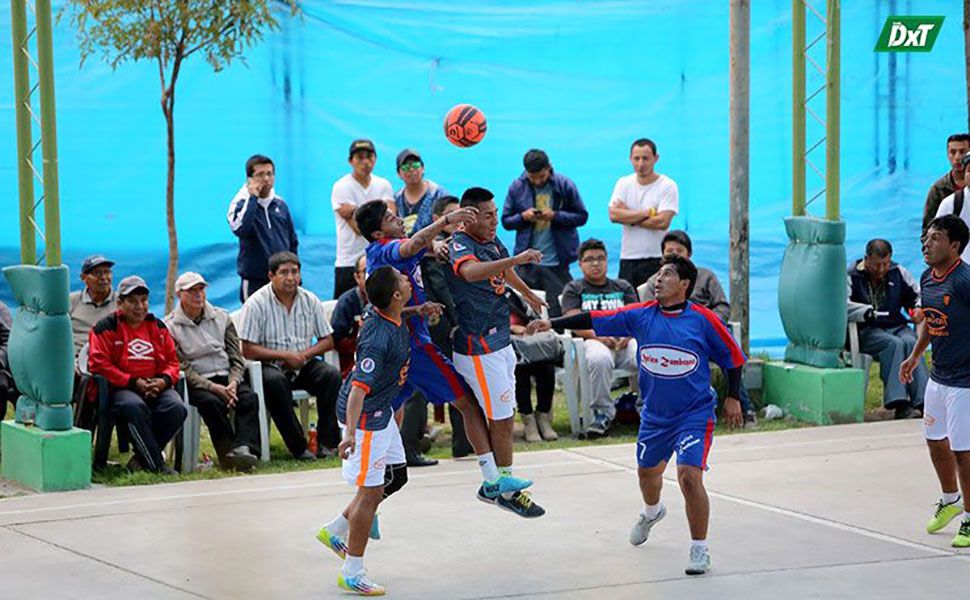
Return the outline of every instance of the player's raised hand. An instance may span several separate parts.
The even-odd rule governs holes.
[[[338,455],[343,459],[348,459],[355,449],[355,435],[351,433],[351,434],[345,434],[338,446]],[[349,433],[349,429],[346,431]]]
[[[726,397],[724,405],[724,415],[727,423],[730,428],[740,428],[743,424],[743,416],[740,403],[738,399],[731,397]]]
[[[526,335],[533,335],[537,333],[548,331],[552,329],[551,323],[549,320],[539,319],[528,323],[526,330]]]
[[[473,222],[476,220],[479,212],[477,208],[469,206],[455,210],[443,216],[447,225],[458,224],[465,224]]]
[[[532,263],[537,264],[542,260],[542,253],[536,249],[528,249],[514,256],[514,261],[516,265],[520,265]]]
[[[442,304],[434,302],[426,302],[419,306],[419,313],[423,316],[428,318],[439,317],[443,314],[444,307]]]
[[[449,248],[449,240],[440,241],[440,239],[432,242],[432,253],[435,259],[440,262],[448,262],[450,257]]]

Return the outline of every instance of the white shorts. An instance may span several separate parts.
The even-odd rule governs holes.
[[[970,388],[959,388],[942,385],[930,379],[927,384],[925,391],[923,412],[924,416],[924,430],[925,438],[929,440],[949,439],[950,448],[954,451],[970,451]]]
[[[357,429],[355,447],[349,458],[342,461],[342,475],[349,484],[361,487],[375,487],[384,485],[386,465],[402,464],[406,462],[401,436],[396,422],[392,416],[387,426],[383,430],[373,431]]]
[[[503,420],[513,417],[515,409],[515,369],[517,361],[511,344],[499,350],[487,354],[470,356],[457,353],[452,354],[455,368],[462,376],[473,391],[488,420]]]

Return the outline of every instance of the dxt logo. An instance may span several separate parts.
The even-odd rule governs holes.
[[[875,52],[928,52],[932,50],[945,17],[941,16],[906,16],[892,15],[887,18],[884,27],[875,47]]]

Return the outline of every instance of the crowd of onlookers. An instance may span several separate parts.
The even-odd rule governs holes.
[[[320,298],[302,286],[298,238],[289,209],[275,191],[275,165],[270,158],[256,154],[245,163],[246,181],[231,201],[226,219],[239,242],[237,265],[241,311],[233,315],[207,301],[207,281],[201,273],[183,272],[174,284],[179,303],[163,319],[149,312],[149,286],[137,275],[113,284],[113,261],[101,255],[88,257],[80,267],[83,289],[70,295],[70,311],[79,370],[108,380],[111,412],[135,448],[129,466],[155,471],[166,470],[162,450],[180,429],[187,411],[174,387],[181,378],[207,427],[221,467],[249,470],[259,458],[260,442],[256,395],[247,380],[247,361],[259,362],[266,408],[292,457],[306,461],[334,455],[340,439],[334,408],[342,378],[353,368],[356,337],[367,305],[365,243],[353,218],[357,208],[370,200],[384,200],[402,220],[408,236],[458,208],[458,199],[425,175],[426,166],[418,150],[405,149],[396,156],[396,170],[404,185],[395,193],[389,181],[373,174],[378,153],[370,140],[354,140],[348,151],[349,172],[333,184],[331,201],[337,227],[333,298],[337,301],[328,319]],[[531,288],[544,291],[551,317],[584,311],[613,309],[653,299],[653,285],[662,255],[693,257],[692,241],[685,231],[668,229],[678,210],[678,185],[655,170],[659,154],[653,141],[639,138],[629,147],[632,173],[617,180],[609,201],[609,220],[622,226],[618,278],[609,277],[606,244],[593,238],[580,242],[579,231],[589,216],[575,183],[555,170],[546,152],[532,148],[523,156],[523,171],[508,187],[501,218],[502,227],[515,233],[515,254],[531,248],[542,252],[542,261],[519,268],[519,275]],[[875,238],[866,245],[865,256],[848,267],[849,320],[858,323],[861,351],[876,358],[884,384],[884,403],[900,419],[920,414],[927,376],[923,365],[910,384],[901,384],[896,374],[917,339],[911,325],[920,322],[918,283],[906,269],[893,261],[890,242]],[[534,316],[511,290],[513,343],[519,363],[516,372],[516,401],[526,441],[556,440],[551,416],[559,342],[525,336],[525,326]],[[614,369],[636,370],[636,348],[629,338],[600,337],[590,330],[572,333],[585,347],[590,380],[591,435],[608,435],[616,417]],[[970,208],[963,198],[970,178],[970,135],[957,134],[947,140],[950,171],[931,186],[924,211],[923,232],[935,216],[953,213],[970,222]],[[429,324],[433,340],[448,357],[457,314],[446,281],[448,265],[429,255],[420,266],[427,298],[444,306],[442,315]],[[401,430],[409,466],[435,464],[423,454],[427,447],[428,403],[417,394],[407,402]],[[731,307],[715,273],[700,266],[691,300],[706,306],[727,322]],[[17,393],[5,359],[11,313],[0,303],[0,420]],[[314,452],[293,409],[293,390],[304,390],[317,399],[317,434]],[[458,411],[451,408],[454,456],[470,454]],[[91,425],[91,389],[77,392],[79,422]],[[741,401],[747,425],[756,422],[750,399],[742,387]],[[339,358],[339,368],[321,359],[332,350]],[[577,261],[582,275],[574,280],[569,269]],[[456,225],[440,234],[448,238]]]

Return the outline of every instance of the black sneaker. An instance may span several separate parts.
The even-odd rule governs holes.
[[[907,404],[908,405],[903,405],[896,408],[895,410],[894,419],[899,420],[914,418],[918,412],[914,408]]]
[[[537,518],[543,516],[546,511],[534,502],[528,492],[524,491],[514,492],[511,498],[506,499],[504,496],[500,495],[493,501],[497,506],[525,518]]]

